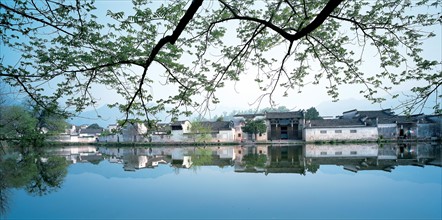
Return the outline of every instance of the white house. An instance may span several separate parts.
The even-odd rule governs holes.
[[[376,126],[368,126],[362,122],[358,119],[329,119],[325,120],[307,120],[305,126],[303,130],[303,137],[306,142],[318,141],[348,140],[376,140],[378,137],[378,130]]]

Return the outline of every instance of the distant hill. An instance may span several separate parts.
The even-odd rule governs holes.
[[[90,124],[96,123],[102,127],[105,127],[110,124],[115,124],[117,120],[123,119],[124,115],[123,113],[119,112],[119,110],[115,108],[110,108],[106,105],[101,107],[94,110],[85,111],[79,114],[79,115],[68,120],[68,122],[75,125]]]
[[[75,124],[73,125],[91,124],[95,123],[105,128],[110,124],[115,124],[119,120],[125,119],[125,114],[120,112],[117,108],[109,108],[106,104],[105,106],[100,107],[95,110],[84,111],[77,116],[72,118],[68,120],[68,123]],[[168,117],[168,114],[164,112],[156,115],[156,119],[168,122],[170,121],[170,117]]]
[[[323,102],[316,106],[316,110],[317,109],[321,116],[337,116],[342,115],[343,112],[355,109],[360,110],[375,110],[386,109],[390,108],[397,114],[402,114],[403,109],[397,109],[400,103],[398,100],[388,100],[380,104],[373,104],[369,101],[364,99],[357,99],[351,98],[349,99],[339,100],[338,102],[326,101],[328,102]],[[415,112],[416,114],[421,113],[428,114],[432,114],[433,110],[430,108],[425,108],[420,112]]]

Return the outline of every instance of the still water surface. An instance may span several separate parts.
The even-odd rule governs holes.
[[[442,187],[441,146],[428,144],[412,145],[389,145],[366,144],[362,145],[319,145],[282,146],[180,147],[127,148],[114,148],[87,146],[52,148],[42,151],[23,149],[16,151],[8,148],[1,161],[1,185],[2,219],[78,219],[82,218],[121,219],[135,218],[146,219],[205,219],[209,218],[232,219],[282,219],[329,218],[400,219],[442,219]]]

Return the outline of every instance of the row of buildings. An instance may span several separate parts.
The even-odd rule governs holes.
[[[251,146],[241,146],[199,147],[167,147],[145,148],[127,148],[89,147],[85,146],[57,148],[50,149],[53,154],[64,157],[72,163],[84,162],[97,163],[106,160],[111,163],[120,163],[125,171],[135,171],[143,169],[152,169],[162,164],[172,166],[178,170],[201,166],[234,167],[235,172],[246,173],[296,173],[304,175],[308,172],[315,173],[323,165],[337,165],[348,171],[355,172],[367,170],[379,170],[389,172],[393,171],[397,166],[441,166],[441,146],[428,143],[386,144],[381,147],[374,143],[366,144],[328,145],[316,145],[312,144],[284,146],[267,146],[263,145]]]
[[[58,141],[77,142],[167,142],[173,143],[184,142],[233,142],[256,141],[260,142],[275,141],[304,141],[308,142],[327,141],[367,141],[382,139],[403,139],[436,140],[442,139],[442,115],[397,115],[389,109],[370,111],[361,111],[354,109],[343,113],[342,115],[332,119],[322,119],[310,120],[306,119],[303,111],[281,112],[268,112],[260,114],[235,115],[232,121],[198,122],[198,129],[193,122],[186,120],[167,123],[159,123],[153,128],[148,128],[144,123],[127,123],[122,128],[115,125],[109,125],[106,131],[93,129],[71,129]],[[253,134],[242,131],[246,123],[254,120],[263,120],[267,128],[265,132]]]

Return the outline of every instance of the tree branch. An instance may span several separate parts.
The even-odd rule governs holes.
[[[130,109],[134,102],[137,96],[141,93],[145,78],[149,67],[154,60],[156,56],[159,52],[167,43],[174,44],[183,31],[187,25],[192,19],[195,14],[202,4],[204,0],[194,0],[186,11],[184,15],[180,20],[176,28],[171,35],[166,36],[159,40],[159,41],[152,50],[148,58],[145,63],[144,70],[140,80],[139,85],[137,90],[130,101],[126,109],[126,118],[128,118]]]
[[[253,21],[261,24],[271,29],[276,32],[283,37],[291,42],[298,40],[303,37],[310,33],[320,26],[327,18],[332,13],[334,9],[338,7],[340,3],[345,0],[330,0],[322,10],[311,23],[306,26],[293,35],[289,33],[279,27],[268,21],[252,17],[238,15],[230,6],[222,0],[219,1],[232,13],[234,17],[231,19],[246,20]]]
[[[75,35],[69,32],[64,30],[56,25],[50,23],[42,19],[32,16],[29,15],[23,12],[17,10],[1,3],[0,4],[0,8],[4,8],[5,9],[13,12],[22,16],[39,22],[52,27],[58,30],[71,36],[73,36]]]

